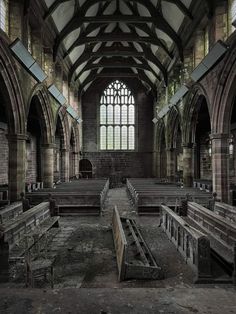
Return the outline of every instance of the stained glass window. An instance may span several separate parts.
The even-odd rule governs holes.
[[[107,87],[104,91],[100,101],[100,150],[135,150],[135,103],[134,98],[131,92],[123,82],[116,80]]]

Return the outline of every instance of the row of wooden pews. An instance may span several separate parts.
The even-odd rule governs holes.
[[[209,199],[211,198],[211,194],[205,191],[201,191],[193,188],[184,188],[183,186],[175,184],[159,182],[155,179],[151,178],[149,179],[133,178],[131,179],[127,179],[127,191],[136,210],[139,215],[148,214],[159,214],[160,212],[161,204],[165,203],[164,204],[170,207],[177,207],[181,206],[181,202],[186,199],[186,195],[190,199],[205,206],[209,206]]]
[[[99,215],[104,207],[105,201],[109,187],[109,180],[105,179],[78,179],[80,180],[75,180],[68,183],[62,183],[55,186],[55,188],[45,188],[34,191],[30,193],[26,193],[26,197],[31,202],[29,203],[35,205],[49,199],[49,195],[50,193],[50,198],[54,200],[55,204],[55,209],[60,216],[65,215]]]
[[[13,261],[24,258],[25,255],[29,253],[31,249],[43,239],[52,227],[59,227],[59,217],[55,216],[51,217],[50,213],[49,202],[43,202],[33,207],[26,211],[23,211],[23,206],[21,202],[17,202],[0,209],[0,281],[8,281],[10,261]]]
[[[173,210],[162,204],[162,227],[170,239],[184,257],[186,261],[190,264],[197,273],[198,281],[210,281],[212,268],[211,267],[213,259],[220,265],[228,275],[230,281],[236,284],[236,208],[227,204],[216,202],[215,204],[214,211],[194,202],[187,202],[187,208],[186,215],[179,217]]]

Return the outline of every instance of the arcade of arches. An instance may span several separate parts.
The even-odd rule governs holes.
[[[53,15],[56,11],[59,15],[64,6],[67,11],[71,5],[62,2],[55,1],[55,7],[50,7],[50,1],[36,1],[37,4],[22,4],[1,0],[1,6],[5,2],[6,11],[15,19],[8,19],[1,10],[1,44],[0,49],[1,63],[0,120],[1,124],[0,185],[9,185],[10,199],[15,200],[24,189],[25,183],[42,181],[48,188],[58,181],[67,182],[72,178],[79,177],[79,161],[82,157],[92,162],[92,177],[105,177],[112,173],[121,172],[122,177],[154,177],[183,182],[187,186],[191,186],[194,179],[212,180],[213,190],[222,201],[233,203],[232,194],[236,181],[235,143],[235,94],[234,89],[235,51],[234,28],[228,25],[226,30],[219,22],[232,19],[233,3],[227,1],[204,8],[208,19],[204,18],[197,28],[191,30],[192,41],[182,48],[183,62],[175,64],[169,72],[167,87],[153,77],[154,66],[163,57],[162,64],[168,64],[168,57],[159,55],[164,48],[156,51],[156,63],[153,55],[147,54],[151,61],[145,71],[138,69],[136,73],[124,70],[127,64],[119,71],[114,67],[116,74],[111,74],[110,67],[96,62],[103,70],[92,75],[94,70],[84,69],[88,80],[84,77],[82,69],[86,59],[79,49],[77,63],[72,67],[72,72],[60,56],[63,49],[57,49],[58,56],[54,62],[53,35],[47,32],[47,28],[54,23],[53,29],[62,27]],[[102,139],[98,126],[100,113],[99,107],[102,94],[117,77],[133,93],[135,102],[135,127],[132,131],[127,123],[127,112],[122,113],[124,122],[121,132],[121,118],[110,115],[109,127],[104,130],[115,134],[107,138],[107,150],[100,149]],[[11,55],[8,45],[17,37],[23,40],[26,46],[48,76],[44,84],[38,84]],[[217,40],[224,40],[229,50],[211,71],[195,84],[189,78],[192,69],[198,65]],[[164,117],[153,124],[152,120],[162,107],[163,95],[166,103],[183,82],[189,85],[189,91],[182,101],[170,110]],[[66,107],[59,107],[51,97],[46,87],[51,83],[55,84],[83,120],[82,124],[78,123],[67,114]],[[49,15],[43,31],[33,22],[38,6],[47,13],[47,6],[52,10],[53,20]],[[120,51],[120,56],[132,55],[129,41],[125,50],[115,40],[108,45],[115,48],[104,48],[105,55],[112,57],[113,51]],[[130,138],[129,128],[132,133],[132,151],[118,148]],[[141,47],[146,51],[147,46],[137,44],[133,52],[136,57]],[[186,11],[195,13],[196,8],[192,3]],[[114,60],[121,69],[122,60],[114,56]],[[109,147],[114,142],[118,149],[112,152]],[[114,105],[121,105],[121,97],[116,101],[114,95]],[[159,64],[157,71],[159,77],[163,71]],[[153,50],[156,46],[152,42],[149,47]],[[95,51],[99,48],[95,45],[93,58],[96,58]],[[70,62],[74,63],[74,57],[70,56]],[[141,5],[138,14],[142,16]],[[28,30],[24,24],[27,20]],[[66,50],[69,43],[65,42]],[[201,20],[196,15],[195,20]],[[153,65],[152,72],[149,66]],[[73,79],[75,72],[77,76]]]
[[[122,0],[34,0],[0,0],[0,191],[7,189],[10,203],[20,199],[20,194],[27,191],[27,185],[39,182],[49,189],[61,183],[88,178],[115,178],[122,182],[127,178],[155,178],[163,182],[180,183],[185,187],[193,187],[194,182],[208,181],[220,201],[236,206],[236,61],[235,0],[214,1]],[[10,46],[18,37],[47,76],[43,82],[38,82],[14,55]],[[199,80],[194,80],[190,75],[211,52],[217,42],[225,49],[222,55]],[[65,105],[60,105],[52,96],[48,89],[53,83],[66,99]],[[184,84],[189,91],[174,104],[170,104],[173,97]],[[68,111],[68,105],[76,112],[76,119]],[[168,106],[164,116],[158,114]]]

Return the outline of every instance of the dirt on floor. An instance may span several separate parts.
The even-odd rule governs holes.
[[[60,222],[60,230],[47,246],[47,256],[54,259],[54,289],[50,290],[49,281],[39,280],[36,284],[37,289],[29,290],[25,288],[24,279],[24,267],[18,267],[11,279],[8,283],[0,285],[1,296],[0,301],[0,313],[98,313],[205,313],[236,313],[236,304],[235,291],[232,285],[219,287],[212,285],[193,285],[194,273],[184,260],[159,226],[159,217],[138,217],[123,187],[109,191],[104,210],[100,217],[61,217]],[[120,215],[135,218],[145,240],[159,265],[163,268],[165,277],[163,280],[130,280],[119,283],[111,225],[111,219],[113,206],[117,205]],[[216,310],[218,302],[219,311]]]

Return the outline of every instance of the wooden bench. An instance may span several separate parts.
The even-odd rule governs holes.
[[[219,202],[215,202],[214,211],[216,213],[222,217],[230,221],[231,222],[235,223],[236,221],[236,207],[235,207],[231,205],[227,205],[229,204]]]
[[[234,263],[235,258],[234,255],[234,246],[236,242],[236,225],[230,221],[213,212],[202,206],[193,202],[189,202],[188,205],[187,215],[188,219],[199,226],[208,236],[210,240],[212,248],[229,263]]]
[[[31,193],[27,193],[26,196],[30,201],[30,204],[36,205],[44,201],[49,199],[49,192],[55,201],[58,211],[58,215],[99,215],[104,206],[105,201],[109,187],[109,180],[95,180],[89,179],[87,180],[79,180],[59,185],[54,189],[46,189],[35,191]]]
[[[182,201],[186,199],[186,194],[192,200],[200,203],[206,206],[208,206],[211,195],[203,191],[197,191],[193,188],[184,188],[180,186],[173,184],[165,184],[157,183],[152,179],[133,179],[127,179],[127,191],[136,210],[139,215],[156,214],[160,213],[161,204],[165,203],[168,207],[180,207],[182,202]]]
[[[22,214],[23,210],[22,206],[22,202],[16,202],[11,204],[0,208],[0,224],[6,223],[8,221]]]
[[[33,207],[15,218],[4,223],[0,225],[0,270],[6,274],[9,267],[9,258],[14,259],[21,257],[25,254],[26,248],[27,250],[32,247],[45,235],[47,231],[53,227],[59,227],[59,216],[51,217],[50,215],[49,202],[45,202]],[[27,249],[25,245],[24,246],[25,237],[30,237],[31,241],[30,245],[27,245]]]
[[[182,218],[172,211],[169,207],[163,205],[161,206],[162,214],[162,223],[161,225],[168,237],[174,244],[185,260],[191,267],[195,271],[197,278],[196,276],[195,282],[198,283],[202,282],[209,281],[211,277],[211,261],[210,242],[207,236],[203,233],[194,228],[186,223]]]
[[[157,265],[157,264],[152,254],[142,236],[134,220],[126,218],[120,217],[117,208],[115,207],[113,212],[112,223],[113,236],[116,253],[118,270],[118,275],[119,281],[130,279],[152,279],[154,280],[163,278],[163,273],[161,267]]]

